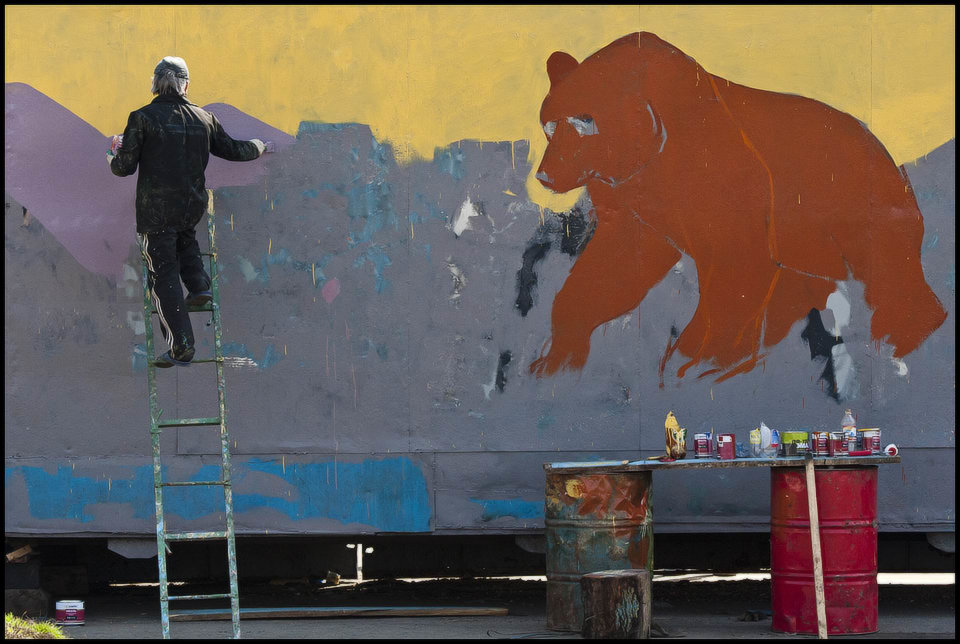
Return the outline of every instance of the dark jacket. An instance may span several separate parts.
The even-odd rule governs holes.
[[[252,142],[235,140],[226,134],[217,118],[181,96],[174,94],[157,95],[151,103],[131,113],[124,131],[122,145],[109,165],[116,176],[127,176],[139,169],[136,196],[136,220],[138,233],[149,233],[179,231],[192,228],[200,221],[207,208],[204,173],[210,154],[232,161],[254,160],[260,156],[259,148]]]

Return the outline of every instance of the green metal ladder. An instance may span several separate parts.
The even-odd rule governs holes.
[[[214,363],[216,367],[219,413],[218,417],[170,419],[161,420],[162,410],[158,406],[156,382],[156,357],[153,340],[152,315],[156,313],[148,286],[146,260],[142,257],[143,273],[147,367],[152,444],[162,632],[163,639],[170,639],[169,601],[230,598],[234,638],[240,638],[240,613],[230,466],[229,436],[226,429],[224,395],[223,358],[219,296],[219,277],[215,239],[215,227],[212,191],[208,191],[208,220],[209,252],[200,254],[209,257],[212,299],[208,305],[188,308],[192,312],[211,312],[214,326],[215,357],[210,359],[194,359],[191,364]],[[168,544],[175,541],[214,540],[226,539],[228,556],[230,592],[218,594],[170,596],[167,574],[166,553],[172,553]],[[220,430],[222,462],[222,479],[214,481],[163,482],[159,439],[164,428],[219,426]],[[226,531],[167,533],[163,503],[163,488],[177,486],[223,486],[225,503]]]

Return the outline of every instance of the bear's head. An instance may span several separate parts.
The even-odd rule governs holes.
[[[547,71],[551,85],[541,107],[540,118],[548,143],[536,176],[544,186],[555,192],[565,192],[595,181],[616,185],[632,176],[663,149],[666,139],[663,123],[642,93],[647,67],[641,56],[640,33],[634,33],[617,40],[588,57],[581,63],[565,52],[554,52],[547,60]]]

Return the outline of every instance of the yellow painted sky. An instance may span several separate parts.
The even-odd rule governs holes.
[[[810,96],[862,119],[881,140],[898,163],[911,161],[955,136],[955,7],[949,6],[268,6],[5,6],[5,81],[27,83],[73,111],[106,135],[122,131],[128,113],[150,100],[149,88],[153,66],[165,54],[185,57],[191,73],[190,99],[199,105],[223,101],[294,135],[301,120],[369,123],[378,139],[391,141],[401,161],[432,156],[435,148],[459,139],[530,140],[535,168],[545,144],[537,114],[548,87],[544,62],[554,50],[566,50],[580,60],[616,38],[637,30],[651,31],[685,51],[710,72],[749,86]],[[551,196],[534,181],[527,181],[531,197],[548,207],[561,208],[571,205],[576,195]]]

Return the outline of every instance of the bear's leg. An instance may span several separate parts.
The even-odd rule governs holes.
[[[738,363],[749,357],[755,365],[762,344],[763,322],[770,302],[779,280],[781,271],[764,258],[751,263],[742,257],[724,259],[716,264],[698,267],[698,274],[702,275],[700,288],[701,294],[696,312],[668,354],[676,350],[692,358],[678,369],[677,374],[681,379],[689,368],[705,360],[711,360],[716,368],[708,371],[703,376],[738,367]]]
[[[865,285],[864,295],[867,305],[874,311],[871,321],[871,338],[877,342],[886,342],[894,347],[893,358],[901,358],[916,349],[946,319],[946,311],[927,283],[922,270],[921,255],[923,224],[919,210],[895,207],[889,209],[880,217],[875,215],[874,220],[884,223],[871,226],[868,234],[858,243],[851,242],[844,250],[844,255],[852,269],[853,277]]]
[[[650,288],[657,284],[682,255],[673,246],[631,217],[616,219],[598,210],[598,222],[594,235],[572,268],[563,286],[554,299],[552,311],[552,335],[548,352],[530,364],[530,371],[539,376],[552,374],[561,369],[582,369],[588,357],[591,334],[598,326],[628,312],[640,304]]]

